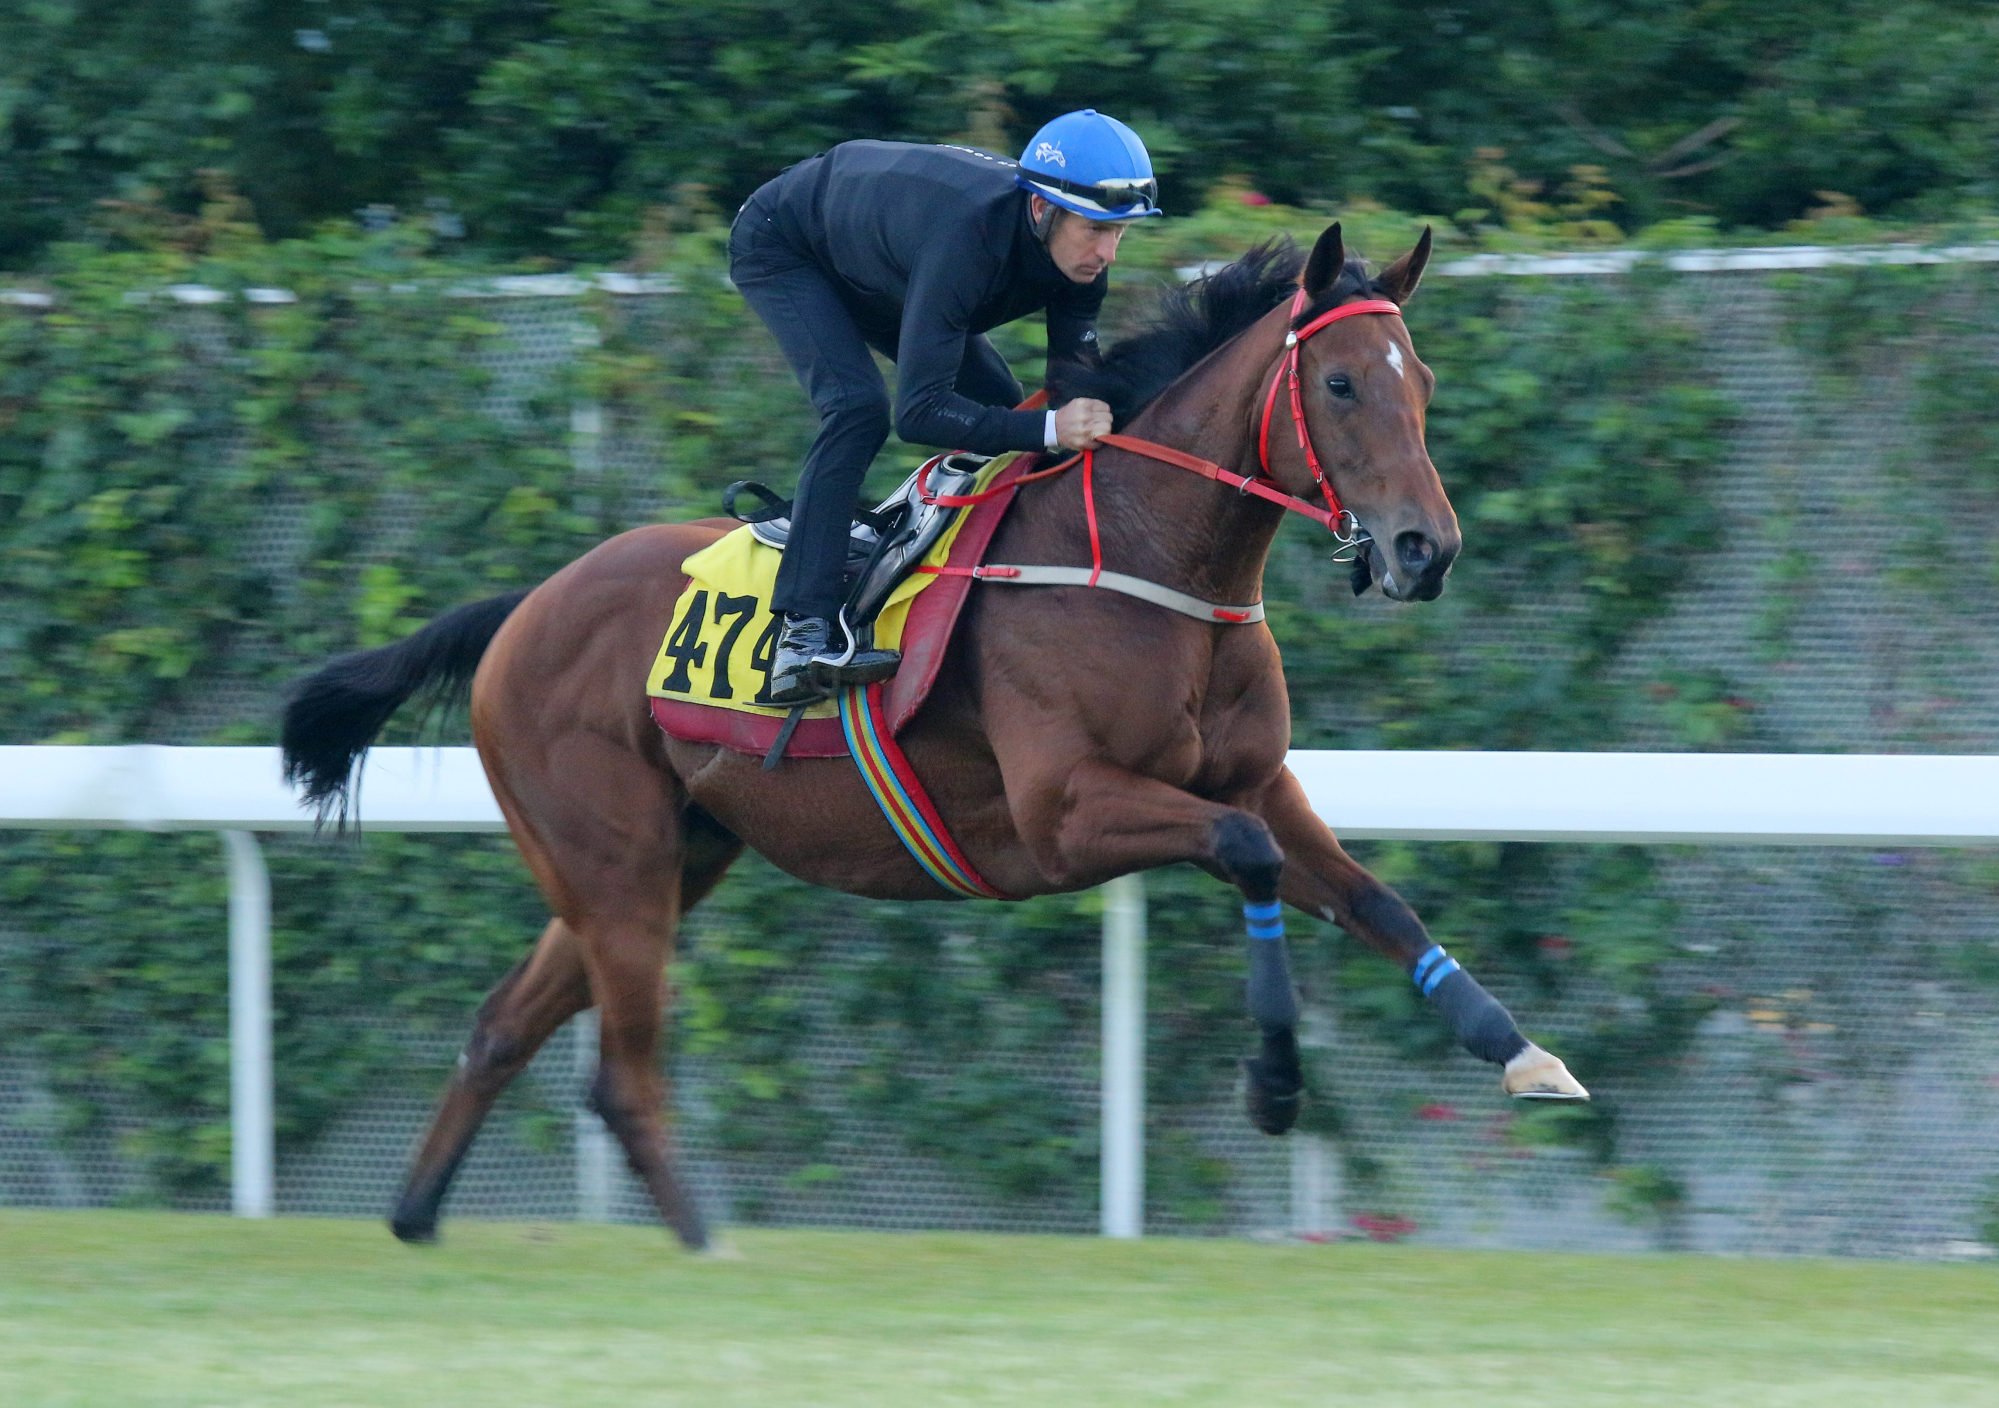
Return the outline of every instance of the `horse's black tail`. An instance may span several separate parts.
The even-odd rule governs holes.
[[[523,590],[452,609],[400,643],[338,657],[296,685],[283,711],[281,742],[285,780],[303,789],[303,801],[315,808],[322,826],[331,817],[344,826],[350,811],[350,793],[361,759],[391,715],[412,697],[424,693],[433,707],[456,702],[466,694],[480,659],[505,620],[529,593]]]

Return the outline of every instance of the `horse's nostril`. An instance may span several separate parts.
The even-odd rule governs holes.
[[[1436,545],[1428,536],[1414,531],[1406,531],[1397,535],[1395,545],[1397,556],[1401,565],[1410,572],[1419,574],[1426,570],[1436,557]]]

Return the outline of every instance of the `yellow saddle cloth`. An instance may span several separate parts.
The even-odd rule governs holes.
[[[649,696],[782,719],[790,710],[756,702],[766,696],[781,621],[770,605],[781,553],[757,540],[745,524],[684,561],[690,582],[677,601],[672,621],[648,676]],[[911,601],[937,578],[918,571],[897,585],[874,622],[874,642],[880,648],[899,649]],[[959,525],[954,523],[924,561],[942,563]],[[812,704],[806,718],[833,717],[837,711],[832,700]]]
[[[647,694],[656,699],[781,721],[790,710],[757,702],[766,697],[781,621],[770,605],[781,553],[757,540],[745,524],[687,558],[682,566],[691,579],[677,601],[670,624],[648,676]],[[973,513],[961,511],[914,570],[896,585],[874,620],[873,641],[877,647],[902,651],[912,603],[940,580],[935,570],[945,565]],[[975,487],[982,491],[1021,456],[1000,456],[982,471]],[[807,708],[805,720],[837,719],[836,703],[826,699]]]

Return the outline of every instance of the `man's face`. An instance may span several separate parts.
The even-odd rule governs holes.
[[[1131,221],[1093,221],[1069,211],[1054,207],[1054,221],[1045,242],[1050,257],[1064,276],[1080,285],[1094,282],[1114,261],[1120,243]],[[1038,220],[1047,204],[1034,196],[1037,208],[1033,213]]]

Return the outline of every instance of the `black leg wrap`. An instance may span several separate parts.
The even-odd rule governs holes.
[[[1248,1014],[1263,1028],[1296,1026],[1298,1008],[1291,977],[1286,942],[1282,937],[1271,939],[1251,939],[1249,947],[1249,972],[1246,987]]]
[[[1278,920],[1267,913],[1262,919],[1252,918],[1246,997],[1249,1013],[1263,1034],[1259,1054],[1244,1061],[1246,1108],[1252,1124],[1265,1134],[1282,1135],[1296,1123],[1302,1092],[1302,1077],[1295,1031],[1299,1008],[1289,969],[1288,949]],[[1255,937],[1257,928],[1278,928],[1276,936]],[[1265,901],[1250,908],[1275,910],[1274,902]]]
[[[1299,1114],[1303,1090],[1302,1074],[1295,1034],[1291,1029],[1265,1027],[1260,1054],[1244,1060],[1246,1109],[1252,1124],[1263,1133],[1280,1136],[1293,1127]]]
[[[1302,1092],[1302,1078],[1295,1032],[1299,1008],[1291,976],[1280,905],[1275,895],[1276,868],[1281,861],[1272,847],[1265,884],[1245,880],[1245,917],[1249,939],[1249,967],[1246,990],[1248,1012],[1263,1034],[1259,1055],[1244,1061],[1246,1110],[1254,1126],[1266,1134],[1282,1135],[1296,1123]],[[1239,856],[1236,869],[1245,869]]]
[[[1502,1066],[1526,1048],[1528,1043],[1505,1008],[1467,973],[1460,969],[1448,974],[1430,993],[1429,1000],[1444,1017],[1463,1047],[1481,1059]]]

